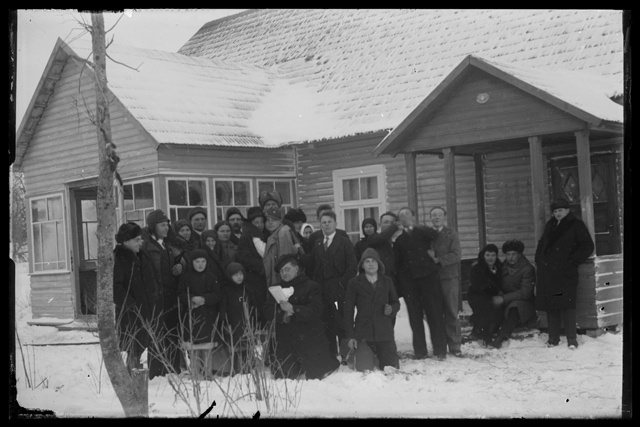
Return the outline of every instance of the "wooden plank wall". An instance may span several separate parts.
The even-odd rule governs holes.
[[[597,313],[598,327],[605,327],[615,325],[622,324],[623,320],[623,255],[610,255],[612,256],[597,257],[595,261],[595,301]]]
[[[71,273],[67,274],[35,275],[30,275],[31,291],[30,293],[33,318],[49,317],[58,318],[74,318],[74,299],[71,281]]]

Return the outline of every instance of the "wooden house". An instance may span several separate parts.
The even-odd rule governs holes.
[[[112,112],[123,177],[125,214],[142,220],[144,209],[161,208],[180,214],[181,205],[171,203],[172,188],[190,207],[193,192],[217,219],[226,203],[238,204],[238,200],[218,197],[219,182],[246,182],[244,206],[255,204],[260,186],[275,186],[290,194],[290,205],[301,207],[313,223],[317,204],[331,202],[337,212],[339,226],[358,239],[362,219],[407,205],[416,208],[421,222],[428,223],[428,209],[439,204],[448,209],[448,225],[460,232],[464,271],[485,243],[499,244],[513,237],[525,242],[525,255],[531,259],[552,197],[566,195],[593,232],[597,245],[592,262],[583,266],[579,306],[579,327],[592,329],[622,322],[622,151],[623,37],[621,12],[586,10],[304,10],[252,10],[205,24],[176,54],[127,48],[119,52],[129,65],[142,64],[139,72],[113,65],[107,70],[116,113]],[[52,223],[39,219],[58,202],[58,259],[39,262],[32,244],[31,280],[34,316],[72,317],[83,314],[80,293],[90,220],[83,217],[82,199],[90,198],[98,155],[90,153],[95,133],[77,105],[85,99],[91,105],[91,84],[87,73],[78,85],[83,50],[59,41],[18,134],[18,152],[33,217],[29,237],[44,242],[40,229]]]

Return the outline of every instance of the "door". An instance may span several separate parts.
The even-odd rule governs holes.
[[[598,255],[621,254],[620,216],[621,208],[618,196],[619,185],[615,153],[592,155],[591,164],[592,182],[596,253]],[[552,188],[552,198],[563,197],[569,200],[571,210],[577,218],[581,218],[580,194],[576,157],[571,157],[550,160]]]
[[[97,289],[97,254],[98,250],[97,227],[97,212],[96,207],[97,191],[96,187],[85,188],[72,190],[72,199],[75,220],[73,225],[75,244],[75,260],[77,287],[76,291],[77,299],[77,305],[76,309],[82,315],[96,315]]]

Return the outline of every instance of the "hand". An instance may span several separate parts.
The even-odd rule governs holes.
[[[290,315],[293,315],[294,313],[293,307],[289,302],[285,301],[284,301],[279,304],[281,309]]]
[[[492,297],[492,302],[495,307],[499,307],[500,306],[504,303],[504,299],[503,297],[498,295],[499,296],[496,296]]]
[[[286,324],[290,323],[291,316],[292,315],[287,312],[286,311],[282,319],[282,322]]]
[[[172,267],[172,274],[175,276],[177,276],[181,274],[182,272],[182,266],[181,264],[177,264]]]
[[[196,308],[203,305],[205,302],[205,301],[204,297],[199,296],[195,296],[191,298],[192,308]]]
[[[304,254],[304,250],[301,244],[297,243],[294,246],[298,254],[302,255]]]
[[[352,338],[353,339],[349,339],[347,343],[349,348],[352,349],[352,350],[357,348],[357,340]]]
[[[386,315],[388,316],[392,314],[392,309],[391,305],[387,304],[385,304],[384,309],[384,315]]]

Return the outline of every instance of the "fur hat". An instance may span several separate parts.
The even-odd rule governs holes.
[[[559,199],[554,200],[550,207],[552,212],[557,209],[562,208],[569,209],[570,207],[569,203],[566,199],[562,198],[557,198]]]
[[[155,226],[159,223],[166,221],[170,223],[169,219],[163,211],[159,209],[153,211],[148,214],[146,220],[146,224],[152,234],[155,230]]]
[[[201,258],[208,259],[206,251],[202,249],[195,249],[190,253],[189,257],[191,261]]]
[[[233,215],[238,214],[244,221],[244,217],[241,211],[236,207],[230,207],[226,212],[225,217],[226,221],[229,221],[229,218]]]
[[[296,222],[300,222],[304,223],[308,220],[305,214],[302,210],[303,209],[294,208],[292,209],[291,209],[284,215],[284,219],[287,219],[294,223]]]
[[[364,261],[368,258],[372,258],[376,260],[378,264],[378,275],[385,275],[385,268],[378,253],[375,249],[371,248],[367,248],[363,253],[360,260],[358,267],[358,271],[364,271],[363,265]]]
[[[295,254],[289,253],[288,254],[284,254],[278,257],[276,260],[274,267],[274,272],[279,273],[281,268],[291,261],[294,261],[297,266],[298,264],[297,259]]]
[[[207,219],[207,210],[201,206],[197,206],[188,211],[186,219],[191,222],[193,216],[199,213],[202,213]]]
[[[142,234],[142,230],[140,226],[136,223],[132,222],[127,222],[129,223],[122,224],[119,228],[117,233],[115,237],[116,242],[121,244],[129,240],[136,238]]]
[[[515,251],[519,253],[523,253],[525,247],[523,243],[521,241],[513,239],[514,240],[509,240],[504,243],[502,247],[502,251],[504,255],[505,254],[510,251]]]
[[[264,208],[265,205],[268,200],[272,200],[276,202],[279,208],[282,204],[282,198],[279,193],[275,190],[273,191],[262,191],[259,196],[259,201],[260,207]]]
[[[266,218],[263,211],[261,207],[257,206],[253,206],[255,207],[250,207],[247,212],[247,221],[249,222],[253,221],[253,220],[258,217],[262,217],[266,222]]]
[[[180,229],[181,229],[186,226],[190,229],[193,234],[193,228],[191,224],[188,220],[184,219],[182,219],[177,221],[172,225],[176,234],[179,234]]]
[[[232,262],[227,265],[226,269],[226,273],[229,278],[230,278],[239,271],[242,271],[244,275],[245,274],[245,270],[242,264],[241,264],[237,262]]]
[[[270,218],[280,220],[282,220],[282,214],[279,208],[273,207],[272,207],[267,210],[264,212],[266,218]]]

